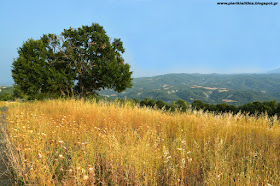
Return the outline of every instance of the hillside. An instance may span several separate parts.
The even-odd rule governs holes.
[[[13,92],[13,90],[14,88],[10,86],[1,86],[0,84],[0,95],[3,94],[12,94]]]
[[[204,102],[212,104],[222,103],[226,102],[232,104],[239,105],[254,101],[261,101],[274,100],[280,101],[280,76],[276,73],[271,74],[234,74],[230,75],[216,74],[169,74],[151,77],[137,78],[133,79],[133,88],[127,89],[125,92],[119,93],[109,90],[101,91],[101,95],[113,98],[127,98],[132,99],[136,98],[141,100],[145,98],[148,98],[156,100],[160,99],[167,102],[171,102],[175,100],[183,99],[191,103],[194,100],[198,99]]]

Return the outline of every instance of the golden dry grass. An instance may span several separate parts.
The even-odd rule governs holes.
[[[19,104],[16,102],[4,101],[0,101],[0,107],[2,107],[7,106],[7,107],[15,104]]]
[[[265,116],[258,118],[240,115],[232,116],[231,114],[215,115],[208,113],[195,112],[181,113],[170,113],[130,106],[121,106],[117,104],[101,103],[92,103],[83,101],[67,100],[55,100],[43,102],[24,103],[9,109],[7,121],[7,133],[15,150],[13,157],[16,178],[18,184],[59,185],[92,185],[96,184],[131,185],[258,185],[270,184],[275,185],[280,184],[280,131],[279,122],[276,118],[272,121]],[[273,122],[273,126],[269,125]]]

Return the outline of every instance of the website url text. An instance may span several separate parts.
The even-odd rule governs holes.
[[[217,2],[217,5],[229,5],[227,6],[232,5],[254,5],[267,6],[269,5],[274,6],[278,5],[278,2]]]

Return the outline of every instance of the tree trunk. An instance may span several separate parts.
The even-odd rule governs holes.
[[[61,95],[62,94],[65,98],[65,94],[64,91],[60,88]]]

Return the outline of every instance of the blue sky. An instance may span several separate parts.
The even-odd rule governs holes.
[[[126,49],[124,56],[126,62],[130,64],[134,77],[150,76],[169,73],[256,73],[269,71],[280,67],[280,54],[279,50],[280,36],[280,5],[274,6],[218,6],[216,0],[55,0],[36,1],[26,0],[1,1],[0,15],[0,83],[12,82],[11,71],[12,60],[17,57],[17,48],[21,46],[23,42],[30,38],[37,39],[44,34],[49,33],[59,34],[66,28],[72,27],[76,28],[85,25],[90,25],[95,22],[103,26],[110,38],[121,38]],[[229,2],[229,0],[222,1]]]

